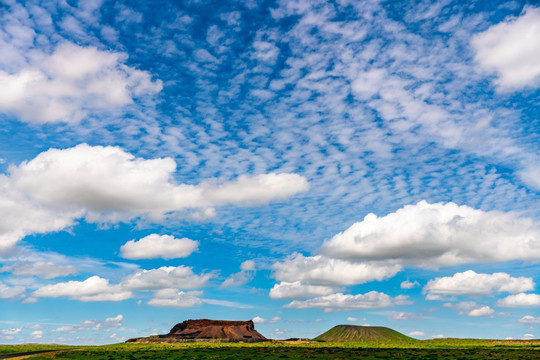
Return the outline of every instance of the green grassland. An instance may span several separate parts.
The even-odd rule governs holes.
[[[5,354],[23,352],[58,349],[69,348],[73,348],[73,346],[66,345],[48,344],[22,344],[20,345],[0,345],[0,354]]]
[[[194,343],[162,344],[119,344],[81,348],[63,352],[35,355],[32,360],[49,360],[53,359],[64,360],[150,360],[183,359],[229,359],[233,360],[262,359],[355,359],[446,359],[450,360],[481,359],[540,359],[540,341],[511,341],[452,339],[419,341],[415,340],[401,341],[325,342],[287,343],[283,342],[241,343],[208,343],[200,342]],[[15,352],[29,351],[27,347],[10,346],[11,350],[16,347]]]

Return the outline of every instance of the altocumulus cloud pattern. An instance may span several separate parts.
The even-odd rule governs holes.
[[[254,319],[263,335],[270,338],[312,337],[338,323],[386,325],[417,338],[450,337],[530,338],[539,336],[540,184],[540,124],[538,102],[540,83],[540,7],[533,1],[474,2],[414,0],[186,2],[147,1],[6,1],[0,5],[0,299],[5,315],[0,326],[1,343],[45,342],[102,344],[168,331],[170,323],[192,318]]]

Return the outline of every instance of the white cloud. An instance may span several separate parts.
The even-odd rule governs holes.
[[[527,333],[523,335],[522,338],[524,340],[528,340],[535,339],[535,335],[528,333]]]
[[[37,233],[44,233],[58,231],[70,226],[73,224],[73,218],[79,214],[65,213],[56,213],[47,208],[32,201],[24,194],[17,190],[6,176],[0,175],[0,254],[10,254],[13,250],[16,243],[21,239],[27,235]]]
[[[247,260],[243,262],[242,261],[240,268],[243,271],[255,271],[256,269],[256,265],[254,261],[252,260]]]
[[[520,323],[535,324],[540,324],[540,317],[536,317],[529,315],[524,315],[519,321]]]
[[[113,333],[113,334],[109,336],[109,338],[115,341],[116,341],[120,342],[125,340],[125,337],[120,336],[115,333]]]
[[[387,77],[387,72],[383,69],[376,69],[360,73],[356,79],[351,83],[351,87],[354,92],[358,96],[363,99],[369,99],[378,93],[380,85],[382,80]]]
[[[274,317],[268,320],[258,316],[256,316],[251,320],[255,323],[276,323],[280,321],[282,319],[279,317]]]
[[[540,225],[527,218],[521,218],[514,214],[495,211],[486,212],[466,206],[459,206],[453,203],[438,203],[432,204],[422,201],[414,205],[407,205],[393,213],[380,217],[369,213],[363,221],[354,224],[344,232],[338,234],[323,244],[322,252],[329,256],[357,261],[376,260],[394,260],[402,263],[430,268],[474,262],[496,262],[514,260],[527,260],[540,258]]]
[[[34,263],[23,261],[10,265],[6,265],[0,268],[0,271],[5,272],[10,272],[16,276],[36,276],[45,279],[50,279],[75,274],[77,271],[75,267],[71,265],[58,265],[51,262],[38,262]]]
[[[294,282],[280,282],[279,284],[275,284],[271,290],[270,289],[269,297],[273,299],[293,299],[306,298],[314,296],[329,295],[335,292],[335,288],[326,286],[316,285],[309,285],[303,284],[299,281]]]
[[[519,294],[511,295],[497,301],[496,305],[503,307],[529,307],[540,306],[540,295],[536,294],[531,294],[521,293]]]
[[[6,285],[1,282],[0,283],[0,299],[7,299],[14,298],[24,293],[26,289],[25,288],[24,286],[13,286],[11,287]]]
[[[187,267],[182,265],[177,267],[171,266],[148,270],[140,270],[122,280],[121,284],[123,288],[131,290],[152,290],[172,288],[183,289],[194,289],[202,287],[215,275],[212,273],[206,273],[198,275],[193,272],[191,267]]]
[[[425,335],[425,333],[421,331],[413,331],[409,333],[409,336],[416,337],[424,337]]]
[[[0,334],[8,336],[13,335],[19,334],[22,330],[22,328],[12,328],[8,329],[0,329]]]
[[[129,259],[152,259],[157,258],[170,259],[187,257],[197,250],[199,243],[196,241],[185,238],[178,239],[170,235],[165,235],[151,234],[137,241],[133,240],[126,242],[120,249],[122,257]]]
[[[110,318],[106,318],[105,321],[106,324],[121,324],[121,323],[123,320],[123,316],[124,315],[120,314],[115,317]]]
[[[93,276],[83,281],[71,281],[44,286],[33,292],[32,296],[37,297],[50,297],[55,298],[65,296],[72,300],[77,300],[85,302],[106,301],[121,301],[132,297],[132,293],[124,289],[118,285],[110,285],[108,279],[101,278],[98,276]]]
[[[410,304],[407,296],[399,295],[401,296],[391,297],[386,294],[375,291],[372,291],[365,294],[352,295],[339,293],[318,297],[302,301],[296,300],[284,306],[287,308],[296,308],[300,309],[313,308],[324,308],[325,312],[338,311],[345,311],[359,309],[369,309],[389,307],[392,306]]]
[[[120,314],[114,317],[108,318],[104,320],[98,320],[94,319],[81,321],[78,325],[64,325],[52,330],[52,331],[56,332],[67,333],[74,333],[91,330],[97,331],[99,330],[109,332],[115,329],[122,327],[123,323],[123,316],[124,315]]]
[[[34,297],[31,296],[26,298],[21,301],[22,304],[31,304],[36,303],[40,300],[38,298]]]
[[[220,286],[220,288],[234,287],[238,287],[246,284],[252,280],[254,276],[253,272],[248,272],[243,271],[236,273],[232,274],[226,279],[223,282]]]
[[[437,335],[432,335],[431,338],[436,339],[441,339],[445,337],[443,334],[435,334]]]
[[[478,34],[473,37],[471,43],[476,52],[475,58],[482,68],[488,71],[496,72],[498,76],[496,83],[501,89],[517,89],[529,86],[537,86],[540,82],[540,25],[540,8],[526,7],[523,14],[516,18],[508,18],[504,21],[491,27],[483,33]]]
[[[430,280],[422,291],[432,294],[457,295],[462,295],[475,296],[482,295],[486,296],[496,292],[504,292],[515,293],[534,290],[535,284],[532,278],[528,277],[521,277],[515,278],[506,273],[497,273],[489,274],[477,273],[471,270],[461,273],[457,273],[450,277],[443,277]]]
[[[423,317],[423,315],[415,313],[401,312],[392,312],[392,315],[387,319],[391,320],[395,320],[399,321],[404,320],[418,319],[422,317]]]
[[[61,326],[52,330],[54,332],[71,333],[75,333],[77,332],[77,328],[73,326]]]
[[[519,176],[529,185],[533,188],[539,190],[540,188],[540,162],[532,160],[534,161],[528,161],[524,162],[524,168],[518,172]]]
[[[245,260],[240,266],[241,271],[237,273],[232,274],[219,286],[222,288],[231,287],[229,286],[236,287],[241,286],[249,282],[254,278],[256,268],[254,260]]]
[[[425,298],[426,300],[431,301],[455,301],[457,297],[453,296],[446,296],[438,294],[434,294],[428,293]]]
[[[34,55],[35,60],[12,73],[0,71],[0,111],[17,116],[23,121],[38,123],[55,122],[64,122],[73,123],[78,122],[90,113],[100,110],[114,109],[133,103],[136,97],[156,94],[163,88],[160,80],[152,81],[150,73],[124,65],[127,54],[99,50],[94,47],[83,47],[66,42],[59,45],[52,54],[41,53],[39,57]]]
[[[305,178],[295,174],[264,174],[251,177],[243,176],[228,182],[207,181],[197,185],[177,184],[172,180],[177,163],[171,158],[149,159],[137,158],[118,147],[89,146],[85,143],[65,150],[51,149],[40,154],[32,160],[9,168],[9,176],[0,176],[0,252],[7,254],[20,239],[29,234],[59,231],[72,225],[75,219],[84,217],[89,221],[119,222],[143,216],[158,221],[173,212],[188,209],[200,209],[204,211],[214,206],[231,204],[236,205],[261,205],[273,200],[284,199],[298,192],[307,190],[309,186]]]
[[[375,263],[355,263],[338,259],[335,259],[320,255],[309,257],[305,257],[301,254],[295,253],[284,261],[280,263],[276,263],[272,266],[274,270],[274,278],[280,281],[289,282],[301,281],[303,284],[332,286],[360,284],[371,281],[376,280],[380,281],[392,277],[401,270],[401,266],[393,264]]]
[[[163,290],[156,291],[152,299],[148,301],[148,305],[152,306],[161,307],[165,307],[184,308],[202,305],[202,300],[198,297],[203,294],[202,291],[195,291],[187,292],[179,291],[175,289],[161,289]]]
[[[42,338],[43,334],[43,331],[41,330],[36,330],[31,333],[31,335],[34,339],[38,339]]]
[[[362,322],[366,321],[366,318],[361,318],[351,317],[347,317],[346,321],[347,320],[349,322]]]
[[[491,316],[495,311],[488,306],[480,305],[471,301],[464,302],[460,302],[456,304],[447,303],[442,306],[458,311],[460,315],[466,315],[472,317],[480,317]]]
[[[468,314],[468,316],[473,317],[484,317],[491,316],[495,311],[488,306],[482,306],[482,307],[475,309],[471,310]]]
[[[243,175],[239,176],[235,181],[228,182],[221,184],[216,184],[212,182],[205,182],[199,185],[203,193],[204,198],[212,205],[237,204],[238,205],[256,205],[265,204],[273,200],[285,199],[297,193],[306,191],[310,188],[306,179],[300,175],[283,173],[283,174],[270,173],[268,174],[258,175],[251,177]]]
[[[410,289],[415,287],[420,286],[419,282],[417,281],[412,282],[408,280],[401,282],[400,287],[402,289]]]

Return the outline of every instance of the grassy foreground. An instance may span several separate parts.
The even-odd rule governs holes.
[[[236,343],[192,343],[170,344],[119,344],[81,348],[77,350],[32,356],[33,360],[45,359],[104,360],[212,359],[232,359],[236,360],[251,359],[394,359],[528,359],[540,359],[540,341],[505,341],[483,340],[453,339],[436,340],[396,342],[313,342],[296,344],[279,342],[270,342],[250,344]],[[31,351],[28,349],[20,347],[13,352]],[[4,352],[4,347],[0,345],[0,352]]]
[[[66,348],[73,348],[73,346],[64,345],[46,344],[24,344],[22,345],[0,345],[0,355],[4,354],[24,352],[35,351],[45,350],[49,350]]]

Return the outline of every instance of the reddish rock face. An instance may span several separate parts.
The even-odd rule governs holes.
[[[196,339],[206,339],[243,340],[266,340],[266,338],[254,329],[253,321],[229,321],[217,320],[201,319],[199,320],[188,320],[174,326],[167,335],[161,336],[164,338],[172,338],[181,340]]]

